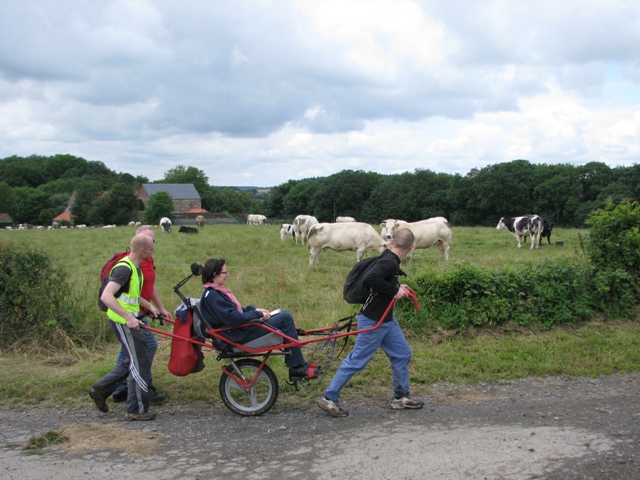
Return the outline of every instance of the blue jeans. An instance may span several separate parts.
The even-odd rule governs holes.
[[[283,311],[278,314],[271,317],[266,323],[268,325],[279,330],[286,335],[294,339],[298,339],[297,333],[293,318],[290,312]],[[306,363],[300,347],[291,347],[283,349],[289,354],[285,356],[285,364],[290,368],[297,367]],[[268,330],[258,326],[254,326],[249,328],[249,332],[244,342],[247,343],[270,333]],[[283,341],[288,344],[288,339]]]
[[[152,365],[154,357],[158,347],[158,342],[153,332],[144,329],[145,344],[150,367],[149,372],[148,384],[152,385],[151,365]],[[115,363],[116,367],[124,360],[125,356],[124,350],[121,345],[121,348],[119,352]],[[127,381],[126,376],[120,383],[118,391],[126,389]],[[146,326],[150,325],[146,316],[141,320]]]
[[[325,392],[325,397],[330,400],[337,401],[341,390],[355,374],[363,370],[380,346],[390,360],[393,376],[393,391],[396,398],[410,395],[408,364],[412,357],[411,349],[394,314],[391,321],[382,323],[379,328],[368,332],[358,334],[353,350],[342,363]],[[358,317],[358,329],[374,327],[377,322],[361,314]]]

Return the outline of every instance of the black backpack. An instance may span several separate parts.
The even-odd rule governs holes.
[[[379,260],[380,256],[376,256],[372,257],[366,258],[356,263],[346,278],[343,290],[343,297],[348,303],[355,304],[364,304],[372,293],[368,287],[363,282],[363,277],[375,264]]]
[[[129,267],[129,265],[127,262],[118,260],[115,265],[112,266],[111,270],[109,270],[109,274],[103,277],[101,272],[101,284],[99,289],[98,298],[98,306],[102,312],[108,312],[108,307],[102,302],[101,297],[106,286],[109,282],[110,278],[110,274],[113,269],[114,268],[119,265],[125,265]],[[129,279],[123,286],[122,285],[115,295],[117,299],[123,292],[127,291],[130,287],[131,271]],[[117,254],[109,260],[103,269],[107,266],[107,264],[112,263],[113,259]],[[123,255],[121,258],[125,256]]]

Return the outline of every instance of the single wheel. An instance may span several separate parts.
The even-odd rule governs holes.
[[[234,380],[230,376],[223,372],[220,380],[219,387],[220,396],[227,407],[235,413],[244,416],[258,416],[268,411],[275,403],[277,399],[279,386],[277,378],[271,368],[265,364],[249,392],[246,391]],[[235,363],[245,379],[253,379],[260,368],[261,362],[255,359],[250,358],[237,360]]]

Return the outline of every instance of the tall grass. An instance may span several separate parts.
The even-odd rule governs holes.
[[[355,253],[326,251],[320,255],[320,266],[308,267],[308,249],[290,240],[280,242],[279,226],[208,225],[197,235],[162,233],[156,227],[156,246],[154,257],[157,270],[156,284],[167,308],[175,307],[179,301],[170,288],[189,274],[191,262],[204,263],[209,257],[226,258],[231,276],[228,285],[244,305],[248,303],[267,308],[284,308],[293,312],[295,320],[306,327],[322,325],[353,312],[355,308],[342,300],[341,292],[344,279],[355,262]],[[113,229],[79,229],[11,231],[0,231],[0,242],[9,242],[46,253],[66,271],[78,297],[78,308],[85,308],[87,317],[102,318],[101,312],[95,307],[99,272],[105,261],[114,253],[126,249],[134,232],[134,227],[120,227]],[[409,275],[409,281],[425,271],[446,269],[455,263],[464,262],[481,268],[498,269],[506,265],[514,266],[563,258],[580,259],[580,236],[585,231],[557,229],[553,232],[554,240],[564,241],[564,247],[544,244],[539,250],[517,249],[515,239],[503,231],[497,231],[493,228],[460,227],[454,229],[450,262],[442,261],[436,248],[415,251],[413,265],[404,269]],[[185,294],[199,298],[201,291],[200,279],[195,278],[184,289]]]

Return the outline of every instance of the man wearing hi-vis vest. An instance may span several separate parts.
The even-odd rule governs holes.
[[[129,382],[125,419],[130,420],[153,420],[156,414],[148,411],[149,399],[147,380],[150,376],[150,364],[146,348],[144,332],[139,327],[144,324],[138,319],[141,305],[155,317],[159,316],[156,308],[140,296],[144,279],[140,267],[140,261],[150,259],[154,250],[154,244],[150,235],[138,234],[131,239],[129,256],[121,259],[111,271],[110,277],[101,297],[102,302],[108,307],[107,315],[109,319],[109,324],[120,342],[125,353],[125,359],[89,389],[89,394],[99,410],[106,413],[109,409],[106,400],[117,387],[120,381],[129,376]]]

